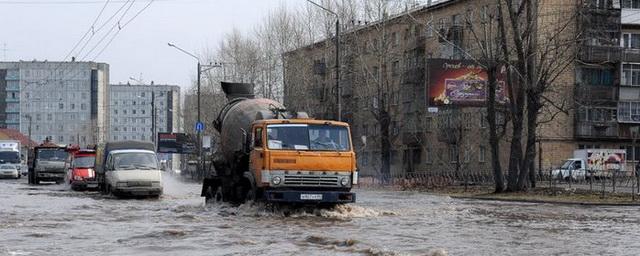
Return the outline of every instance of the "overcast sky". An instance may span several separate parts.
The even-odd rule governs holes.
[[[130,0],[112,0],[105,6],[106,0],[0,0],[0,59],[11,61],[36,59],[54,61],[62,60],[73,48],[79,42],[74,54],[77,60],[92,60],[104,48],[104,50],[94,61],[109,63],[110,67],[110,83],[127,82],[130,77],[141,78],[147,83],[153,81],[157,84],[175,84],[185,88],[195,76],[196,60],[166,45],[171,42],[186,50],[197,53],[204,49],[217,47],[223,36],[235,27],[244,32],[250,32],[270,11],[283,5],[293,9],[305,4],[304,0],[156,0],[143,10],[150,0],[136,0],[129,9]],[[95,33],[88,33],[84,40],[80,41],[91,26],[103,7],[105,7],[94,26]],[[105,49],[104,46],[118,30],[117,20],[120,20],[120,31]],[[97,44],[103,37],[102,44]],[[112,33],[107,33],[113,27]]]

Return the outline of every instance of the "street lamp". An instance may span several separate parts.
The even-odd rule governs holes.
[[[335,70],[336,76],[335,87],[336,93],[337,113],[337,117],[338,121],[342,121],[341,118],[341,104],[340,83],[339,85],[340,77],[340,34],[339,15],[329,9],[325,8],[325,7],[310,0],[306,0],[310,3],[335,16],[336,18],[335,27],[336,33],[335,38],[336,36],[336,51],[335,49],[336,57],[335,55],[336,61]]]
[[[217,67],[221,67],[221,65],[217,64],[201,65],[200,60],[196,55],[189,52],[171,43],[168,43],[168,46],[172,47],[192,57],[197,60],[197,124],[201,123],[201,102],[200,98],[201,94],[200,87],[201,89],[201,73]],[[202,172],[203,167],[202,162],[203,161],[202,156],[202,132],[199,128],[197,131],[198,143],[198,160],[199,168]],[[204,69],[202,69],[204,65]]]
[[[29,142],[27,143],[31,144],[31,140],[32,126],[32,116],[28,114],[26,114],[23,116],[29,120],[28,131],[28,136]],[[28,145],[29,147],[32,145]]]

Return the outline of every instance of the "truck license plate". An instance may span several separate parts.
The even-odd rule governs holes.
[[[301,194],[300,197],[301,200],[321,200],[323,199],[323,195],[321,194]]]

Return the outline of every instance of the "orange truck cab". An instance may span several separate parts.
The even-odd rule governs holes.
[[[72,190],[77,190],[98,189],[98,184],[95,171],[95,164],[96,154],[95,150],[83,149],[70,149],[69,159],[66,164],[67,170],[67,178]]]
[[[356,158],[351,139],[349,124],[342,122],[307,119],[266,119],[253,122],[249,152],[249,171],[260,193],[259,195],[270,202],[305,203],[351,203],[356,201],[355,193],[350,192],[353,184],[357,184],[358,176],[356,165]]]

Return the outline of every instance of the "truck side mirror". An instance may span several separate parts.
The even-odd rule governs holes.
[[[242,152],[244,153],[248,153],[249,151],[248,134],[245,129],[240,128],[240,129],[242,132]]]

